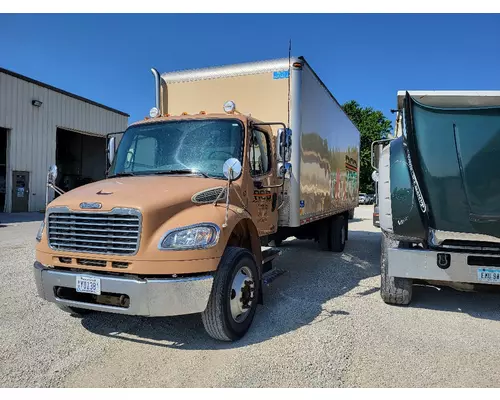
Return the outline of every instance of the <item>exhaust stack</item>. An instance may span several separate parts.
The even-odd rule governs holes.
[[[155,78],[155,107],[157,110],[157,116],[161,116],[161,110],[160,106],[161,100],[161,87],[160,89],[161,82],[161,78],[159,73],[155,68],[151,68],[151,72],[152,72]]]

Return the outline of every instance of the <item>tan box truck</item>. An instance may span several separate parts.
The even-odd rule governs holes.
[[[61,194],[47,205],[45,220],[38,231],[34,272],[39,296],[72,313],[96,311],[145,316],[166,316],[199,313],[209,336],[224,341],[237,340],[245,334],[251,325],[258,304],[263,302],[262,288],[264,274],[272,272],[271,260],[278,255],[281,241],[292,236],[317,240],[322,251],[342,252],[348,236],[348,218],[358,203],[359,156],[360,134],[335,99],[304,58],[299,57],[161,74],[154,69],[156,88],[156,104],[145,119],[130,125],[122,135],[116,151],[114,136],[109,136],[108,157],[110,164],[106,179],[86,185],[65,193],[55,186],[56,166],[49,168],[47,186]]]

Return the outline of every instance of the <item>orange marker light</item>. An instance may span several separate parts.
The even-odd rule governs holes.
[[[206,115],[206,111],[200,111],[200,113],[198,114],[205,115]]]
[[[188,115],[188,113],[187,112],[183,112],[182,115]]]

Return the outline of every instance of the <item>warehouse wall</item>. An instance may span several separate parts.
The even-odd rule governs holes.
[[[46,173],[50,165],[55,163],[56,145],[56,127],[87,133],[103,135],[110,132],[125,130],[128,123],[128,117],[85,102],[66,95],[4,73],[0,71],[0,127],[9,129],[8,156],[6,211],[10,211],[12,190],[12,171],[30,171],[30,190],[29,211],[36,211],[44,208]],[[40,108],[32,105],[33,98],[44,102]]]

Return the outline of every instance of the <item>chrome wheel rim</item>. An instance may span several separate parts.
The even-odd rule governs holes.
[[[248,266],[242,266],[235,275],[231,284],[230,299],[230,309],[233,320],[238,323],[243,322],[248,316],[255,300],[255,285],[252,272]]]

